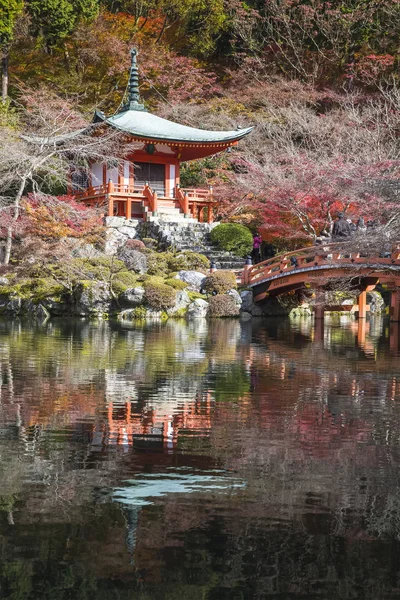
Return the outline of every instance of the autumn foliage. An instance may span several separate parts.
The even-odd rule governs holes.
[[[72,196],[54,197],[29,195],[23,202],[23,206],[26,216],[25,226],[26,233],[47,240],[55,240],[67,237],[84,239],[89,242],[98,242],[104,234],[104,228],[99,210],[87,208],[83,203],[76,202]]]

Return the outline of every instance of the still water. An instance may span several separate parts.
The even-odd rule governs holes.
[[[383,320],[373,320],[360,329],[355,322],[328,324],[314,332],[312,320],[293,322],[287,320],[240,322],[233,320],[201,321],[189,324],[179,321],[139,326],[59,320],[39,325],[17,321],[0,321],[0,598],[16,600],[129,600],[341,599],[400,599],[400,379],[399,330]]]

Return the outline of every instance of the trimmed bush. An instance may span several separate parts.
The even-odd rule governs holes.
[[[236,277],[234,273],[229,271],[216,271],[208,276],[204,281],[202,285],[202,289],[209,293],[223,294],[229,290],[237,288]]]
[[[141,251],[142,250],[146,247],[143,241],[136,239],[132,239],[130,240],[129,240],[125,243],[124,248],[129,248],[135,250]]]
[[[168,261],[171,272],[183,270],[192,270],[199,271],[204,273],[208,272],[210,266],[210,262],[208,258],[202,254],[194,252],[189,251],[185,251],[172,256]]]
[[[238,316],[240,311],[232,297],[228,295],[224,295],[220,294],[210,298],[209,303],[209,315],[212,317],[234,317]]]
[[[168,259],[168,253],[148,252],[150,253],[146,253],[147,263],[148,267],[147,274],[155,276],[166,276],[169,274]]]
[[[176,291],[171,287],[162,283],[161,284],[151,283],[145,283],[145,299],[147,304],[152,308],[156,310],[165,310],[174,306],[176,301]]]
[[[250,253],[253,248],[253,237],[251,231],[243,225],[234,223],[223,223],[214,228],[211,232],[210,236],[213,243],[218,245],[222,249],[233,253],[238,256],[244,256]]]
[[[170,278],[165,280],[165,284],[177,290],[182,290],[187,288],[188,284],[185,282],[178,279]]]
[[[159,276],[167,276],[182,270],[197,270],[206,273],[209,268],[209,260],[203,255],[189,251],[176,254],[172,252],[156,252],[146,249],[144,252],[146,256],[148,268],[147,274]]]
[[[118,295],[123,292],[130,288],[136,287],[138,280],[135,274],[129,271],[122,271],[115,275],[112,281],[111,286],[114,292]]]

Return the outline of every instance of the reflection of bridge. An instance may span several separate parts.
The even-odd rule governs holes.
[[[246,266],[242,274],[242,282],[253,289],[256,302],[261,302],[267,298],[275,296],[292,291],[309,288],[317,292],[329,289],[333,280],[350,279],[352,288],[359,291],[358,302],[358,308],[359,318],[365,318],[368,308],[366,300],[367,292],[372,291],[378,283],[383,284],[385,288],[391,292],[391,303],[390,312],[392,321],[400,321],[400,244],[395,244],[391,249],[378,256],[366,250],[360,251],[351,249],[349,244],[338,243],[298,250],[269,259],[253,266]],[[329,309],[322,304],[315,306],[315,314],[317,318],[323,317],[324,310]],[[345,310],[345,307],[335,307],[336,310]]]

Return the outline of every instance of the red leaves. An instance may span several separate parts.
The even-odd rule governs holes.
[[[99,239],[103,233],[102,216],[102,211],[87,207],[83,204],[77,202],[70,196],[55,197],[42,195],[29,195],[23,202],[25,224],[24,227],[26,233],[48,240],[53,239],[60,239],[64,237],[69,237],[84,238],[88,241],[95,241]]]

